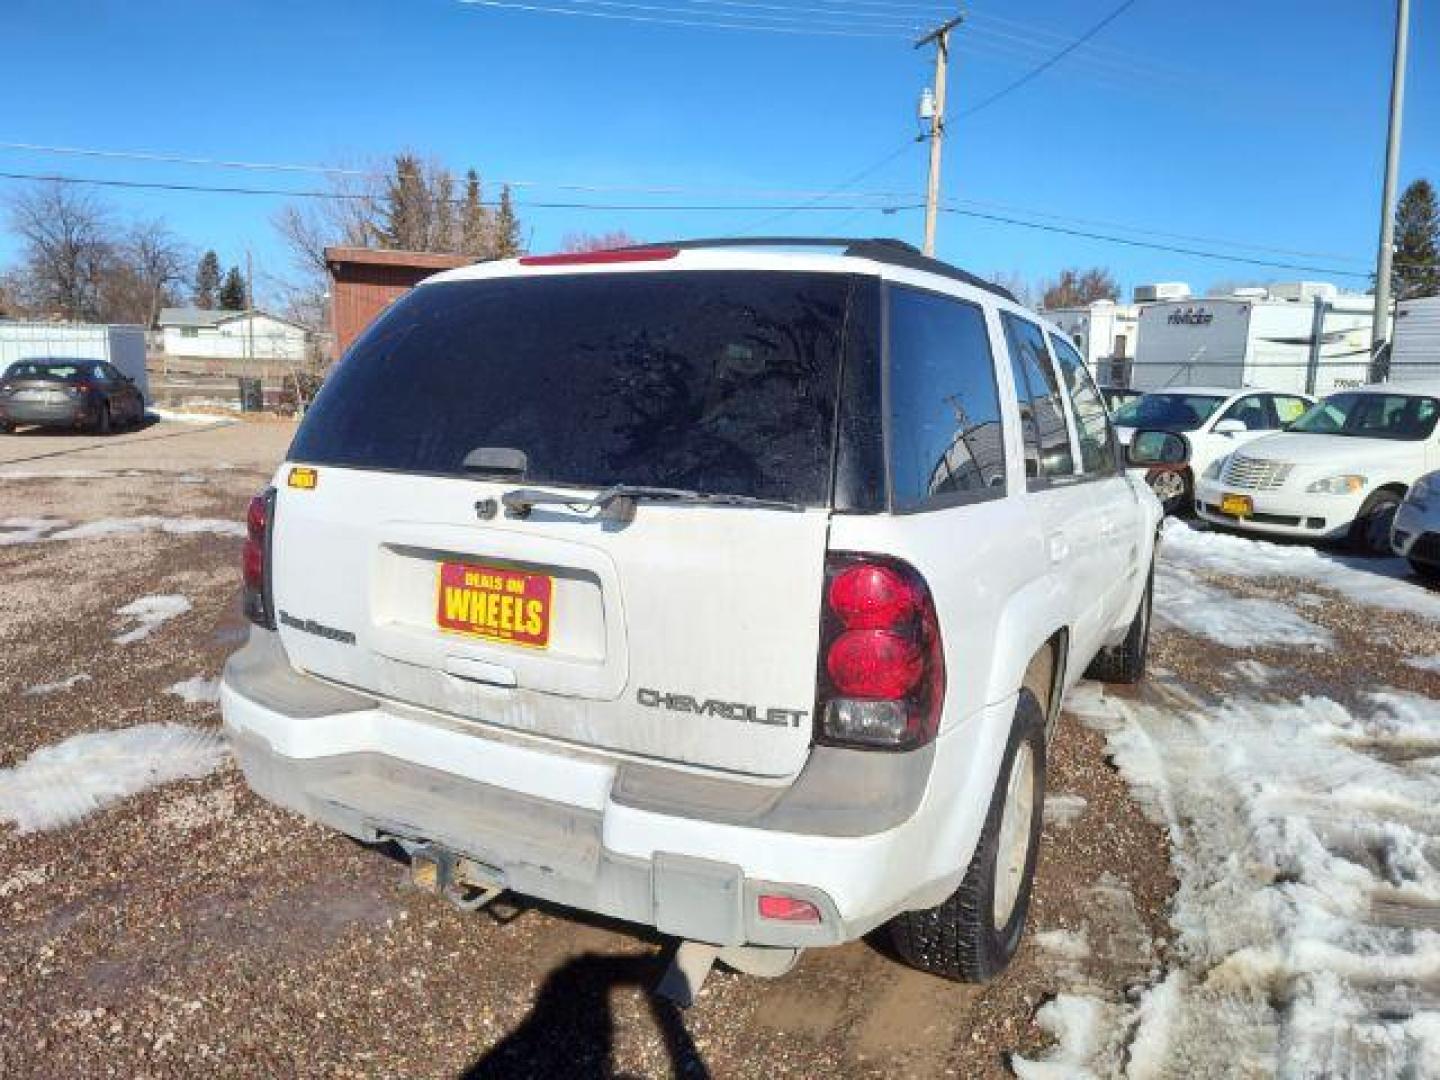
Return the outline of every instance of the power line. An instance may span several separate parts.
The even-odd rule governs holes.
[[[1016,80],[961,112],[960,117],[969,117],[989,106],[1037,78],[1087,42],[1131,8],[1138,0],[1124,0],[1121,4],[1068,45]]]
[[[902,36],[898,31],[880,32],[856,30],[810,28],[798,26],[780,26],[757,22],[719,21],[715,19],[679,18],[611,11],[599,11],[587,8],[559,7],[546,4],[524,3],[513,0],[460,0],[463,5],[546,14],[697,28],[843,38],[892,39]],[[571,5],[586,3],[587,0],[562,0]],[[600,0],[588,0],[597,4]]]
[[[941,205],[942,212],[970,218],[1137,248],[1237,264],[1354,278],[1369,278],[1368,272],[1264,259],[1136,239],[1016,218],[1011,216],[953,206]],[[890,213],[923,210],[923,202],[886,204],[813,202],[793,205],[725,204],[597,203],[541,200],[516,203],[524,208],[611,211],[732,212],[744,210],[782,212],[847,212],[862,211]],[[0,180],[39,181],[118,188],[332,200],[366,199],[370,196],[323,191],[149,182],[6,172],[0,172]],[[1426,263],[1398,263],[1395,265],[1430,265]],[[497,205],[492,200],[484,205]]]
[[[944,212],[966,217],[1121,245],[1220,261],[1320,274],[1358,278],[1369,278],[1370,274],[1365,272],[1235,256],[1193,248],[1155,243],[1043,223],[1026,221],[1003,215],[951,207],[941,207]]]
[[[801,208],[813,208],[867,178],[886,166],[917,145],[917,139],[907,139],[904,143],[833,187],[817,195],[803,204]],[[785,210],[762,219],[740,230],[740,235],[750,234],[767,227],[797,211],[793,208]]]

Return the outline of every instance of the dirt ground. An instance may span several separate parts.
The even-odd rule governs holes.
[[[1038,1052],[1048,1039],[1031,1021],[1038,1006],[1058,991],[1077,987],[1119,1001],[1154,977],[1165,949],[1166,903],[1173,887],[1163,832],[1145,820],[1105,756],[1103,737],[1066,716],[1055,741],[1049,787],[1051,804],[1027,943],[1009,971],[985,987],[955,985],[904,969],[880,938],[807,954],[789,977],[768,981],[717,972],[696,1007],[682,1013],[649,995],[673,944],[649,932],[519,900],[495,914],[463,914],[408,885],[400,862],[260,802],[232,766],[121,800],[68,827],[22,834],[0,823],[0,1075],[8,1077],[253,1075],[551,1077],[1008,1076],[1010,1054]],[[236,604],[240,539],[229,534],[167,532],[155,519],[242,519],[246,502],[282,456],[293,429],[286,423],[164,423],[108,439],[34,434],[0,438],[0,770],[77,733],[161,721],[217,728],[214,704],[189,704],[165,688],[198,675],[213,678],[246,632]],[[1296,683],[1343,693],[1344,678],[1298,650],[1229,651],[1159,627],[1154,661],[1171,678],[1220,694],[1244,657],[1293,673]],[[116,609],[150,594],[183,594],[194,606],[133,644],[113,640],[131,625]],[[1395,686],[1427,676],[1386,655],[1338,603],[1306,611],[1391,673]],[[152,525],[93,538],[53,539],[39,518],[73,523],[145,517]],[[1248,595],[1274,595],[1256,582],[1229,583]],[[88,675],[45,694],[26,690]]]

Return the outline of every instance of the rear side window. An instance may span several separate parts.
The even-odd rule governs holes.
[[[1117,467],[1110,423],[1103,399],[1077,351],[1064,339],[1052,334],[1051,338],[1056,360],[1069,395],[1080,448],[1082,474],[1101,475],[1113,473]]]
[[[844,275],[743,271],[583,274],[456,282],[419,287],[396,303],[352,348],[326,383],[297,434],[290,457],[307,463],[452,476],[463,476],[462,460],[476,447],[518,448],[529,460],[524,482],[596,487],[619,483],[653,485],[825,505],[829,496],[839,362],[850,278]]]
[[[895,509],[913,509],[929,503],[946,504],[1002,496],[1005,491],[1004,445],[994,367],[984,315],[977,305],[936,294],[903,287],[888,288],[892,490]]]
[[[1002,314],[1025,434],[1025,455],[1027,479],[1032,487],[1050,480],[1072,477],[1075,472],[1062,396],[1046,349],[1044,333],[1037,325],[1006,312]]]

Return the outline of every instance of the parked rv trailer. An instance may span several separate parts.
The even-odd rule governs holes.
[[[1401,301],[1397,304],[1389,369],[1390,382],[1440,379],[1440,296]]]
[[[1159,301],[1141,305],[1136,359],[1132,366],[1131,386],[1152,391],[1175,385],[1246,386],[1319,395],[1369,382],[1370,297],[1339,294],[1334,286],[1306,282],[1245,291],[1241,295]]]

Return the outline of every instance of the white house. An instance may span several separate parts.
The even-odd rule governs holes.
[[[1130,362],[1136,354],[1140,309],[1138,305],[1117,303],[1110,300],[1098,300],[1083,306],[1049,310],[1044,313],[1065,331],[1080,352],[1095,379],[1103,385],[1128,386]]]
[[[301,325],[259,310],[233,311],[192,308],[166,308],[161,311],[158,323],[161,329],[164,352],[172,356],[232,360],[248,359],[293,362],[305,360],[310,331]]]

